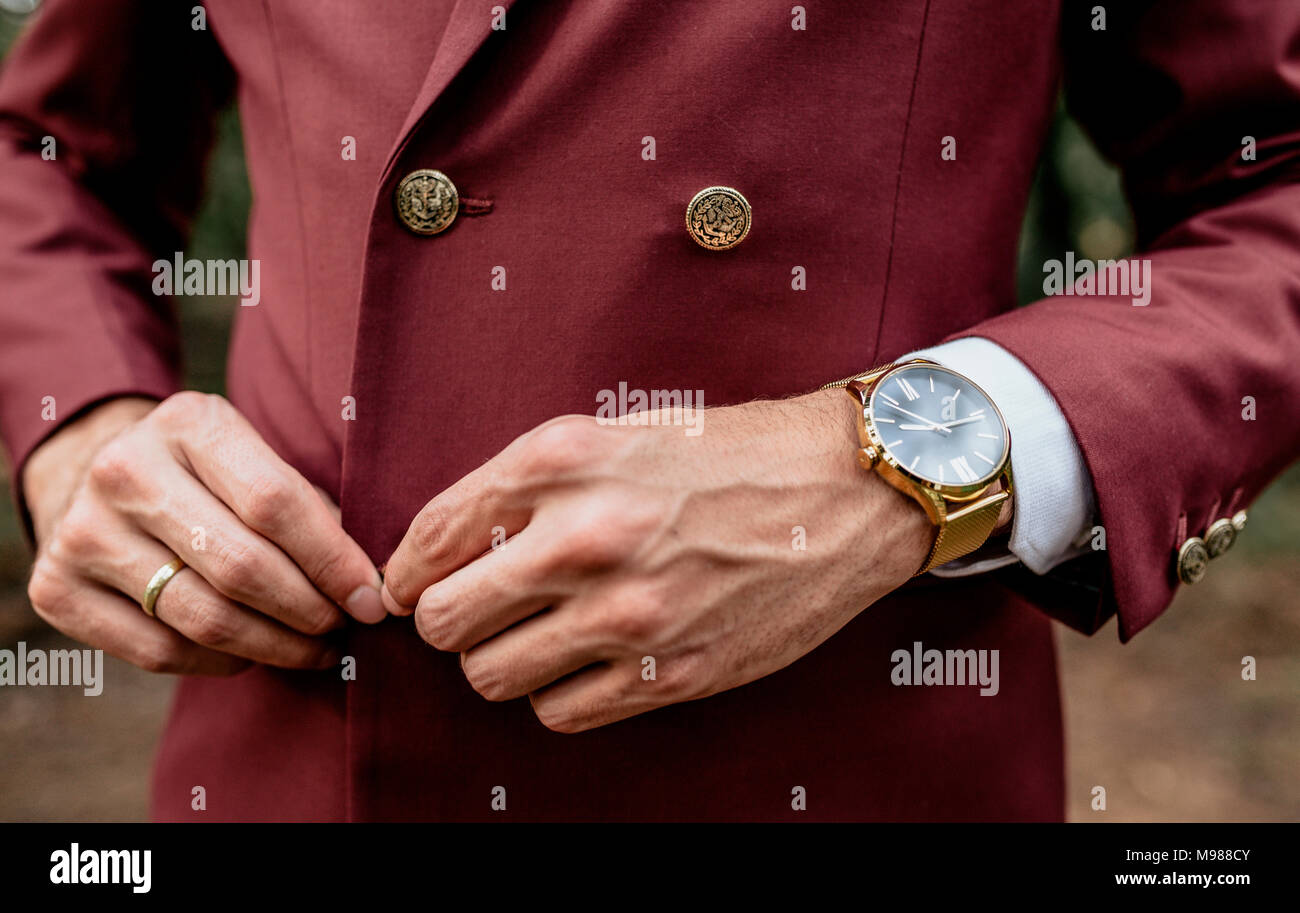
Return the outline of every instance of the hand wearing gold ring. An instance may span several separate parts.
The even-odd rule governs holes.
[[[191,674],[231,674],[254,662],[294,669],[322,669],[338,663],[339,647],[328,634],[352,619],[371,624],[386,617],[378,589],[382,582],[371,559],[343,529],[333,501],[275,453],[240,413],[222,397],[182,392],[159,404],[134,397],[110,401],[56,432],[28,458],[22,477],[39,548],[28,592],[38,614],[67,635],[151,671]]]

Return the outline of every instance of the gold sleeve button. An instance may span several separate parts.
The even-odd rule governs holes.
[[[736,189],[723,186],[711,186],[700,191],[691,199],[686,211],[686,229],[692,239],[706,249],[718,251],[730,249],[741,243],[749,232],[752,220],[752,210],[746,198]]]
[[[1238,532],[1231,519],[1223,518],[1216,521],[1209,526],[1204,537],[1207,554],[1212,559],[1221,556],[1235,543]]]
[[[459,196],[455,184],[441,171],[430,169],[421,169],[409,173],[398,185],[395,192],[395,206],[400,222],[411,232],[423,236],[435,235],[447,229],[455,220],[459,211]]]
[[[1185,541],[1179,549],[1177,559],[1177,570],[1179,578],[1185,583],[1192,584],[1199,582],[1204,577],[1208,566],[1209,556],[1205,543],[1200,537],[1191,537]]]

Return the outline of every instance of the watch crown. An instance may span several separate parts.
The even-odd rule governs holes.
[[[858,459],[863,468],[872,469],[880,456],[874,447],[859,448],[858,455]]]

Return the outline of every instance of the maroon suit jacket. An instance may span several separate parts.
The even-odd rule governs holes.
[[[166,396],[176,389],[178,339],[171,307],[149,293],[151,261],[177,251],[200,190],[212,112],[234,92],[240,106],[253,199],[249,255],[262,261],[262,304],[238,311],[229,363],[228,395],[283,456],[339,499],[346,528],[381,563],[425,501],[543,419],[593,409],[600,388],[702,388],[710,405],[789,395],[949,336],[983,335],[1014,353],[1046,383],[1072,426],[1091,473],[1110,550],[1041,579],[1024,572],[913,584],[873,606],[811,655],[755,684],[579,735],[559,735],[538,724],[526,701],[489,704],[401,618],[350,632],[357,679],[256,668],[228,680],[182,680],[157,763],[154,814],[163,819],[1059,819],[1063,813],[1063,748],[1050,616],[1090,632],[1115,613],[1124,640],[1150,623],[1174,596],[1173,552],[1183,538],[1249,501],[1296,453],[1300,368],[1300,4],[1221,0],[1111,4],[1106,30],[1093,30],[1091,4],[1011,0],[910,0],[807,3],[807,30],[794,30],[789,2],[612,3],[589,0],[445,0],[360,4],[346,0],[209,0],[207,31],[194,31],[190,3],[48,0],[6,62],[0,92],[0,427],[16,467],[53,428],[40,420],[42,396],[56,396],[61,416],[120,393]],[[1124,169],[1155,279],[1149,308],[1124,299],[1061,297],[1013,310],[1016,243],[1024,205],[1063,72],[1077,113]],[[890,685],[890,653],[913,645],[1001,650],[1001,693]],[[393,211],[396,183],[415,168],[440,168],[479,206],[434,238],[406,232]],[[753,231],[734,251],[705,252],[684,232],[685,203],[710,184],[737,186],[753,204]],[[193,785],[207,787],[207,812],[189,810]],[[1260,421],[1240,420],[1245,395],[1256,397]],[[492,787],[507,787],[507,810],[490,810]],[[38,155],[44,135],[59,140],[55,162]],[[792,787],[807,788],[807,812],[791,810]],[[807,292],[791,290],[792,267],[807,269]],[[508,291],[491,289],[493,267],[507,267]],[[505,30],[492,30],[494,5],[508,8]],[[940,157],[945,136],[957,139],[956,161]],[[1258,158],[1242,160],[1244,136],[1256,138]],[[356,138],[356,161],[340,156],[344,136]]]

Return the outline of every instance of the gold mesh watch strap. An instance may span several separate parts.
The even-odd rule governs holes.
[[[871,368],[865,372],[853,375],[822,385],[819,390],[838,388],[845,388],[851,381],[858,380],[868,384],[880,376],[897,367],[897,363],[888,363]]]
[[[940,519],[936,524],[937,534],[928,557],[914,576],[924,574],[932,568],[964,556],[976,550],[986,542],[996,526],[1005,502],[1011,495],[1010,477],[1008,472],[1002,479],[1001,490],[965,505],[949,501],[934,491],[924,490],[924,496],[930,498]],[[854,380],[869,386],[882,376],[902,364],[896,362],[877,366],[866,371],[824,385],[819,389],[844,388]],[[849,389],[850,394],[858,402],[858,395]],[[864,391],[862,405],[866,405]]]
[[[995,527],[1004,503],[1010,495],[1009,491],[1004,490],[952,511],[953,504],[940,498],[946,509],[943,523],[938,524],[938,533],[929,556],[916,575],[924,574],[933,568],[973,552],[986,542]]]

